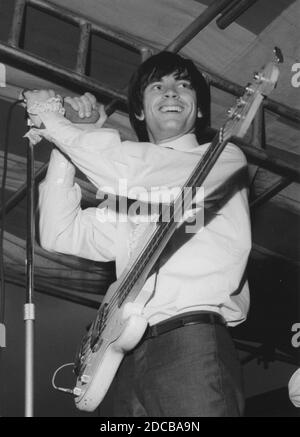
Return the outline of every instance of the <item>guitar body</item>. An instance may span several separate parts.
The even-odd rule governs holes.
[[[76,405],[80,410],[93,411],[103,399],[111,383],[126,352],[132,350],[140,341],[147,327],[147,321],[142,315],[143,305],[132,302],[126,302],[112,314],[102,332],[101,337],[93,348],[90,347],[91,335],[90,332],[83,342],[82,347],[87,349],[84,355],[80,354],[84,359],[84,366],[81,366],[80,374],[78,377],[75,392],[79,393],[75,400]]]

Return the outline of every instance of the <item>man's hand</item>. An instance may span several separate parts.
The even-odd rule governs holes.
[[[49,99],[57,96],[54,90],[48,89],[50,90],[28,90],[23,93],[24,98],[25,96],[27,110],[31,111],[30,110],[30,109],[34,104],[38,103],[44,103]],[[42,122],[39,116],[35,115],[29,114],[29,116],[34,125],[34,126],[39,127],[41,126]]]
[[[93,110],[99,111],[100,118],[93,126],[102,127],[106,120],[107,116],[105,112],[104,105],[98,103],[96,99],[92,94],[87,92],[83,95],[79,97],[68,97],[64,98],[64,102],[68,103],[76,111],[78,111],[79,118],[85,118],[90,116]],[[54,90],[50,89],[48,90],[29,90],[24,92],[24,96],[26,100],[27,109],[29,109],[36,103],[45,103],[49,99],[54,97],[58,97]],[[40,127],[42,123],[38,115],[29,114],[32,121],[36,127]]]
[[[26,100],[26,104],[27,108],[30,108],[35,103],[45,103],[49,98],[56,97],[56,94],[54,90],[50,89],[48,90],[28,90],[24,92],[24,96]]]
[[[79,117],[82,118],[90,117],[93,110],[99,111],[100,118],[94,125],[98,127],[102,127],[106,120],[107,116],[105,112],[104,105],[99,104],[96,99],[95,96],[90,93],[86,92],[85,94],[79,97],[67,97],[63,100],[72,106],[73,109],[78,112]]]

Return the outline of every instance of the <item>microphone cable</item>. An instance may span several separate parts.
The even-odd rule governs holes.
[[[13,111],[17,105],[21,103],[24,100],[17,100],[11,104],[8,111],[4,136],[3,155],[3,168],[1,190],[1,198],[2,212],[0,218],[1,223],[0,234],[0,349],[6,347],[6,343],[5,316],[5,299],[6,295],[5,290],[5,278],[4,255],[4,241],[5,219],[5,190],[7,174],[8,166],[8,156],[9,138],[10,128]]]

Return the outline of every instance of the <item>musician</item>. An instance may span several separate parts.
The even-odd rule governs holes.
[[[203,213],[203,205],[197,201],[190,210],[187,221],[193,219],[196,224],[191,232],[187,230],[187,222],[180,223],[142,289],[148,297],[143,313],[149,325],[140,343],[131,351],[126,354],[102,405],[112,402],[111,416],[178,417],[227,416],[242,416],[244,403],[241,371],[236,352],[227,327],[235,326],[245,320],[249,303],[249,293],[245,271],[251,244],[250,225],[247,197],[247,164],[243,153],[229,142],[204,182],[204,224],[196,218]],[[129,116],[139,141],[122,141],[117,130],[98,127],[106,120],[103,114],[97,126],[84,127],[70,123],[63,115],[63,110],[53,91],[26,92],[28,109],[37,127],[42,121],[46,129],[41,130],[31,129],[31,138],[46,137],[56,145],[52,153],[46,178],[40,186],[40,237],[42,246],[47,250],[75,255],[98,261],[116,261],[117,277],[121,274],[134,250],[138,247],[140,238],[147,224],[142,220],[146,213],[142,207],[136,214],[110,210],[110,214],[104,214],[111,206],[81,210],[81,189],[74,181],[75,165],[101,190],[124,197],[119,182],[126,183],[128,197],[142,205],[151,189],[157,195],[183,185],[209,145],[201,140],[210,119],[210,96],[207,82],[191,61],[169,52],[162,52],[145,61],[133,76],[129,88]],[[93,96],[86,92],[85,96],[66,100],[83,116],[87,116],[98,105]]]

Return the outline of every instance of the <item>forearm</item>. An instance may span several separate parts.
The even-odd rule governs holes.
[[[116,255],[115,248],[115,237],[116,233],[114,225],[110,223],[104,223],[97,221],[97,208],[90,208],[82,210],[80,206],[81,198],[81,190],[78,184],[74,183],[75,169],[73,164],[61,154],[60,150],[54,149],[51,154],[47,175],[45,179],[40,186],[39,206],[40,208],[40,241],[43,248],[49,251],[53,251],[77,256],[97,261],[110,261],[114,260]]]
[[[64,153],[69,156],[72,161],[88,178],[98,189],[104,186],[110,186],[113,190],[117,190],[119,177],[127,177],[125,159],[119,135],[117,131],[109,129],[98,128],[94,126],[84,128],[73,124],[60,115],[53,113],[44,113],[39,115],[47,129],[41,131],[41,135],[53,143]]]
[[[39,204],[40,218],[39,222],[40,238],[41,245],[48,250],[55,250],[55,242],[57,237],[68,224],[65,220],[71,221],[78,211],[80,207],[80,202],[81,196],[80,192],[74,183],[75,171],[74,165],[55,148],[51,154],[46,177],[39,187]]]

